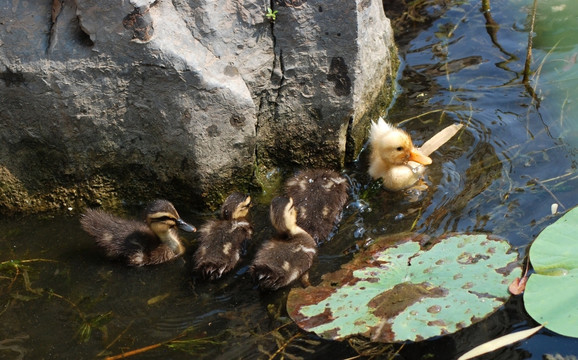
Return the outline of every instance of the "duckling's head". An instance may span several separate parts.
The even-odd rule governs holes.
[[[247,216],[251,203],[251,197],[248,195],[235,192],[230,195],[226,199],[221,208],[221,216],[223,220],[231,220],[243,218]]]
[[[277,197],[272,200],[270,207],[270,215],[271,223],[279,233],[287,233],[291,234],[296,232],[298,228],[297,223],[297,214],[296,210],[293,205],[293,199],[284,197]]]
[[[163,239],[165,234],[176,227],[184,231],[191,232],[197,231],[195,227],[187,223],[181,219],[173,204],[165,200],[156,200],[150,203],[145,211],[146,221],[148,225],[156,235]]]
[[[432,163],[432,159],[423,154],[414,146],[410,136],[404,131],[395,127],[379,118],[377,122],[372,122],[370,134],[370,142],[372,150],[372,154],[388,165],[400,165],[407,164],[408,161],[414,161],[423,165],[428,165]]]

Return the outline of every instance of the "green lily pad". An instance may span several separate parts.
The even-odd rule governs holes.
[[[565,336],[578,337],[578,282],[578,239],[576,235],[578,231],[578,208],[573,208],[554,223],[544,229],[535,240],[530,249],[530,259],[535,273],[529,277],[524,294],[524,302],[527,312],[538,322],[544,324],[546,328]]]
[[[417,341],[454,332],[481,320],[501,306],[509,296],[508,286],[521,271],[516,254],[506,241],[480,234],[474,235],[458,234],[431,241],[425,236],[405,234],[379,239],[373,246],[358,255],[338,271],[324,275],[321,285],[292,289],[288,296],[287,307],[290,317],[304,330],[314,332],[323,338],[339,340],[355,335],[363,335],[372,341],[391,342],[412,340]]]

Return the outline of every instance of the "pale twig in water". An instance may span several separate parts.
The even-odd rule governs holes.
[[[467,360],[472,359],[476,357],[496,350],[500,348],[517,342],[529,337],[533,335],[545,326],[541,325],[534,328],[513,333],[503,336],[480,345],[469,351],[458,358],[458,360]]]
[[[524,175],[521,177],[530,178],[532,182],[533,181],[534,181],[544,189],[565,211],[566,209],[566,208],[558,198],[538,179],[536,178],[531,178],[530,176]]]
[[[548,179],[542,181],[542,183],[548,183],[554,181],[561,180],[570,176],[572,176],[571,178],[563,180],[565,181],[569,181],[578,179],[578,175],[577,175],[574,173],[570,172],[563,175],[562,175]],[[559,184],[555,184],[554,187],[555,187],[561,183],[557,183]]]
[[[164,341],[163,343],[159,343],[151,345],[134,350],[126,352],[123,353],[118,355],[107,357],[106,356],[105,360],[116,360],[125,358],[143,353],[160,347],[166,343]]]
[[[185,349],[193,347],[195,348],[209,344],[209,345],[213,346],[218,343],[214,340],[217,337],[206,337],[190,339],[180,340],[184,337],[188,335],[188,333],[194,329],[193,327],[189,327],[176,336],[175,338],[136,349],[124,352],[122,354],[106,357],[105,360],[116,360],[125,358],[140,354],[165,346],[177,350],[183,350],[189,352]]]
[[[397,124],[398,127],[412,120],[420,118],[424,116],[439,112],[444,112],[447,110],[441,109],[436,109],[408,118],[407,118],[398,123]]]
[[[183,337],[186,335],[186,331],[183,332],[176,337],[170,340],[143,347],[134,350],[128,351],[118,355],[106,357],[105,360],[116,360],[125,358],[143,353],[160,347],[166,345]]]

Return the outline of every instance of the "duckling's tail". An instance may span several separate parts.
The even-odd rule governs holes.
[[[80,220],[81,227],[96,240],[97,245],[98,245],[106,250],[107,255],[113,257],[121,255],[123,250],[122,242],[118,240],[123,238],[127,235],[126,230],[126,224],[123,224],[121,220],[100,210],[91,209],[87,209],[81,217]]]
[[[205,263],[200,263],[195,266],[195,270],[201,274],[204,279],[207,279],[212,281],[221,278],[226,269],[226,264],[219,264],[211,262],[203,262]]]
[[[265,264],[253,264],[250,268],[250,272],[254,280],[259,286],[261,290],[274,291],[286,285],[285,277],[277,271]]]

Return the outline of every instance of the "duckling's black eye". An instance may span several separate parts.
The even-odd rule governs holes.
[[[395,149],[398,151],[402,151],[403,149],[404,148],[400,146]]]

